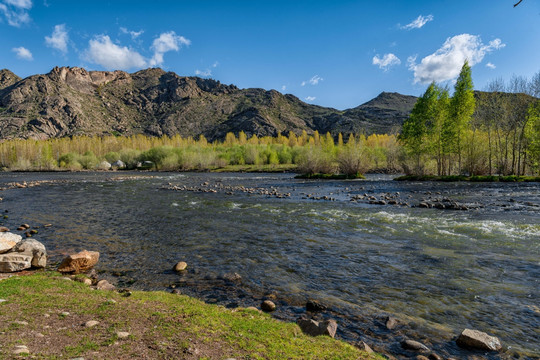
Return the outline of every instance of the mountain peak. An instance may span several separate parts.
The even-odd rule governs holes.
[[[0,90],[10,86],[21,80],[21,78],[9,70],[7,69],[1,69],[0,72]]]

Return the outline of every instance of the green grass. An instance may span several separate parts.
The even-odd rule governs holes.
[[[266,164],[264,165],[228,165],[223,167],[217,168],[210,170],[213,172],[260,172],[271,173],[294,172],[298,166],[294,164]]]
[[[183,354],[193,348],[197,348],[199,358],[284,359],[383,359],[379,356],[369,355],[346,343],[324,336],[310,337],[303,334],[296,324],[277,321],[266,314],[241,308],[232,310],[219,306],[206,304],[190,297],[162,292],[149,292],[133,291],[131,297],[124,297],[115,292],[93,290],[80,282],[64,280],[57,272],[41,272],[27,276],[19,276],[0,281],[0,298],[8,301],[0,303],[0,333],[3,337],[0,358],[10,358],[12,349],[18,344],[24,344],[30,349],[31,355],[41,359],[54,359],[87,356],[100,358],[129,359],[132,354],[148,358],[183,358]],[[126,339],[117,339],[116,331],[128,331],[131,335]],[[81,325],[90,320],[97,320],[100,324],[89,329]],[[14,321],[27,321],[28,325],[13,326]],[[28,334],[40,332],[45,336],[41,338]],[[58,314],[66,311],[71,314],[62,318]]]
[[[488,176],[470,176],[458,175],[446,176],[424,175],[406,175],[394,178],[394,180],[399,181],[430,181],[453,182],[461,181],[480,182],[540,182],[540,176],[518,176],[514,175],[506,176],[500,176],[496,175]]]

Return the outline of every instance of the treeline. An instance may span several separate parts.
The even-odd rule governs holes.
[[[7,140],[0,143],[0,164],[3,169],[10,170],[47,171],[62,170],[105,169],[119,160],[129,169],[151,166],[157,170],[178,171],[196,171],[217,169],[235,165],[272,166],[290,165],[289,168],[296,168],[298,172],[307,174],[324,173],[338,173],[350,175],[372,171],[390,170],[396,172],[401,171],[400,147],[395,135],[348,136],[345,140],[341,134],[335,140],[329,133],[322,135],[316,132],[310,136],[304,131],[300,136],[291,132],[288,136],[262,137],[253,136],[249,138],[242,131],[237,135],[229,133],[223,141],[208,142],[202,135],[198,139],[166,136],[158,138],[141,135],[125,137],[93,137],[81,136],[70,138],[58,138],[46,140]]]
[[[407,155],[403,168],[406,173],[415,175],[436,174],[440,176],[457,175],[521,175],[540,172],[540,92],[540,71],[530,80],[515,75],[507,84],[501,78],[491,82],[485,92],[474,93],[470,67],[467,62],[463,66],[455,85],[454,95],[450,97],[448,88],[432,82],[415,105],[409,118],[405,122],[399,139]]]

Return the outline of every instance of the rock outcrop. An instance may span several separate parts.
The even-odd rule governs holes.
[[[15,272],[32,268],[42,268],[46,267],[47,257],[45,246],[39,242],[33,239],[28,239],[22,240],[22,236],[6,232],[0,234],[0,246],[6,247],[6,244],[13,244],[9,249],[0,255],[0,272]]]
[[[5,253],[11,250],[18,243],[22,240],[22,236],[8,232],[0,232],[0,254]]]

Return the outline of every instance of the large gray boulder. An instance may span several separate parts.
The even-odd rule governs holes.
[[[33,239],[25,239],[18,243],[12,250],[13,253],[18,253],[26,255],[32,256],[31,266],[35,268],[45,268],[47,261],[47,254],[46,249],[44,245],[38,241]]]
[[[458,346],[466,348],[482,350],[493,351],[499,351],[502,347],[499,339],[477,330],[465,329],[460,335],[456,341]]]
[[[9,251],[18,243],[22,240],[22,236],[9,232],[0,232],[0,254],[5,253]]]
[[[114,162],[113,161],[112,166],[113,168],[122,169],[123,169],[127,166],[125,164],[122,160],[118,160]]]
[[[15,272],[31,268],[32,256],[20,253],[9,253],[5,254],[0,254],[0,272]]]

